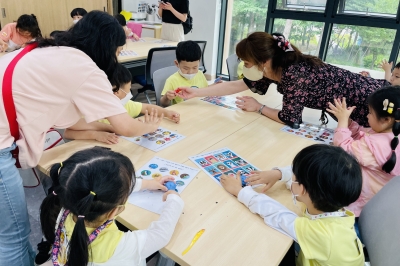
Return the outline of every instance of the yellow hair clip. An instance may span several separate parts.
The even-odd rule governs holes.
[[[90,194],[94,195],[95,197],[96,195],[96,193],[92,191],[90,191]]]
[[[393,113],[393,109],[394,105],[391,101],[389,104],[389,106],[387,111],[390,115],[391,114]]]
[[[58,170],[58,174],[59,176],[62,166],[63,168],[63,163],[61,162],[60,161],[60,166]]]

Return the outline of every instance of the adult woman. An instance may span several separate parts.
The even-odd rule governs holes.
[[[362,125],[368,125],[368,108],[366,100],[369,94],[386,84],[386,80],[375,80],[325,63],[316,57],[302,54],[296,47],[292,45],[280,34],[270,34],[263,32],[256,32],[239,42],[236,48],[236,53],[244,62],[243,74],[246,77],[242,80],[219,84],[200,90],[194,90],[187,87],[180,92],[184,98],[188,98],[204,96],[218,96],[236,93],[249,89],[258,94],[266,94],[270,83],[277,83],[277,89],[283,96],[282,110],[274,109],[263,105],[251,97],[238,97],[238,106],[247,111],[257,111],[274,120],[297,128],[302,121],[302,112],[304,107],[322,110],[321,121],[326,122],[325,110],[334,99],[345,97],[349,106],[357,106],[350,118]]]
[[[13,51],[20,48],[32,40],[38,37],[41,37],[41,33],[36,16],[32,14],[30,15],[25,14],[20,16],[16,22],[10,23],[5,25],[2,29],[0,33],[0,52],[9,51]]]
[[[18,63],[12,77],[12,95],[15,106],[19,128],[20,139],[16,140],[11,136],[5,108],[0,108],[0,216],[2,220],[0,228],[0,265],[33,265],[34,254],[29,242],[30,228],[22,182],[14,162],[10,152],[19,146],[19,162],[23,168],[34,167],[39,160],[42,153],[45,135],[49,127],[111,131],[126,136],[140,135],[146,132],[154,131],[158,126],[160,120],[153,114],[141,123],[131,118],[126,112],[119,99],[113,95],[107,76],[112,78],[117,61],[117,56],[125,43],[125,33],[115,18],[103,12],[94,11],[89,13],[78,23],[67,31],[56,35],[54,39],[40,40],[39,47],[26,54]],[[4,76],[5,69],[20,51],[5,55],[0,60],[0,77]],[[106,117],[112,125],[93,122]]]
[[[163,21],[162,27],[161,38],[164,39],[173,41],[177,42],[184,41],[184,35],[182,23],[186,21],[188,12],[188,0],[164,0],[160,1],[158,13],[161,18],[162,16],[162,23]]]

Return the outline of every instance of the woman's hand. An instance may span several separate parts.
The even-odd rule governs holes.
[[[179,123],[180,119],[180,114],[176,112],[169,110],[168,109],[166,117],[176,123]]]
[[[231,194],[237,197],[239,193],[242,188],[241,174],[241,170],[236,173],[236,177],[228,176],[230,175],[225,175],[223,174],[220,179],[220,182],[224,189]]]
[[[358,73],[365,77],[371,77],[370,72],[366,71],[362,71]]]
[[[242,109],[242,110],[250,112],[254,112],[259,111],[262,105],[256,100],[252,97],[248,96],[241,96],[243,97],[237,96],[239,97],[235,97],[239,100],[235,102],[238,108]]]
[[[167,2],[161,5],[164,7],[162,9],[171,11],[174,10],[173,5],[172,7],[171,3]]]
[[[184,99],[190,99],[196,97],[197,97],[197,92],[198,90],[193,88],[185,87],[181,87],[176,90],[175,91],[176,96],[179,96]]]
[[[328,103],[329,107],[327,110],[326,108],[326,110],[334,115],[335,115],[338,120],[338,128],[348,128],[349,118],[351,114],[356,107],[355,106],[349,107],[347,107],[346,101],[346,97],[343,97],[341,102],[340,99],[334,99],[335,106],[331,103]]]
[[[108,144],[114,144],[118,143],[119,138],[115,133],[101,132],[95,132],[95,138],[97,141],[102,142]]]
[[[164,114],[160,114],[162,115],[159,117],[158,116],[157,110],[155,110],[152,108],[150,113],[150,115],[146,109],[145,113],[146,114],[142,117],[138,119],[140,121],[144,123],[152,126],[152,130],[148,132],[152,132],[156,130],[159,126],[164,116]]]
[[[255,171],[251,172],[250,176],[247,177],[245,181],[248,185],[255,185],[264,184],[266,185],[261,192],[265,192],[273,186],[276,182],[282,178],[282,173],[278,170],[271,170],[269,171]]]

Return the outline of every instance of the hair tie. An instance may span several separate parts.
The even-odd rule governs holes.
[[[394,136],[394,138],[398,138],[398,136]]]
[[[81,218],[82,218],[82,219],[86,217],[83,215],[78,215],[78,219]]]
[[[57,195],[53,189],[52,193],[54,196],[58,196]]]
[[[96,195],[96,193],[92,191],[90,191],[90,194],[94,195],[95,197]]]
[[[63,168],[63,163],[61,162],[60,161],[60,166],[58,170],[58,174],[59,176],[62,166]]]
[[[385,99],[383,102],[383,110],[386,111],[387,109],[387,107],[389,103],[388,99]]]
[[[290,42],[285,39],[286,38],[282,36],[272,35],[273,38],[277,41],[278,47],[279,47],[285,52],[289,52],[294,51],[294,50],[291,45]]]

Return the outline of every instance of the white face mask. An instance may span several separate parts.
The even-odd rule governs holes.
[[[295,206],[297,202],[296,197],[300,195],[298,195],[293,193],[292,188],[292,184],[295,183],[300,184],[296,181],[289,180],[291,181],[290,184],[290,189],[292,196],[293,201]]]
[[[264,71],[260,71],[256,65],[253,65],[251,68],[243,67],[243,75],[248,79],[252,81],[257,81],[263,78],[263,72]],[[263,70],[266,68],[264,66],[264,68]]]
[[[73,24],[76,24],[79,20],[80,19],[75,19],[74,21],[73,19]]]
[[[131,92],[127,93],[121,89],[119,90],[123,91],[126,95],[123,99],[120,99],[122,105],[125,106],[125,105],[133,96]]]
[[[194,78],[194,76],[198,73],[188,74],[183,74],[180,69],[178,71],[181,76],[189,80],[192,80],[190,79]]]

